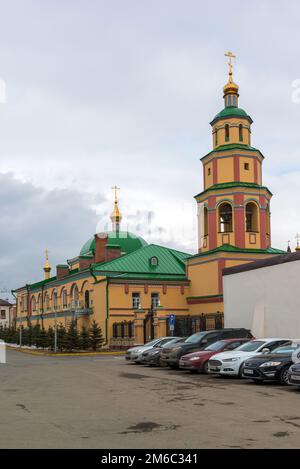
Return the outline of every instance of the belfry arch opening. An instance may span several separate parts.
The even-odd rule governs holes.
[[[224,233],[232,232],[232,225],[233,227],[232,220],[232,205],[226,202],[222,203],[219,207],[219,232]]]
[[[229,124],[226,124],[225,127],[225,140],[226,142],[229,141]]]
[[[246,231],[249,232],[258,232],[258,209],[257,205],[253,202],[249,202],[246,206],[245,215]]]

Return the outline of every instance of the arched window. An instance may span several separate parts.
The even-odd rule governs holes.
[[[249,232],[258,232],[258,210],[257,205],[253,202],[249,202],[246,206],[246,231]]]
[[[219,230],[221,233],[232,232],[232,206],[228,203],[224,203],[219,206]]]
[[[54,310],[57,310],[58,305],[57,298],[57,293],[55,290],[53,293],[53,304]]]
[[[86,290],[84,295],[85,307],[86,309],[90,307],[90,295],[88,290]]]
[[[207,236],[208,234],[208,211],[207,207],[204,207],[204,236]]]
[[[239,126],[239,141],[243,141],[243,127],[241,123]]]
[[[44,297],[45,307],[46,310],[50,310],[50,301],[48,293],[46,292]]]
[[[42,310],[42,305],[43,307],[42,300],[42,296],[40,293],[38,301],[40,310]]]
[[[225,141],[229,141],[229,126],[227,123],[225,126]]]
[[[218,131],[216,128],[215,133],[215,146],[218,146]]]
[[[31,304],[31,310],[35,312],[36,310],[36,301],[35,297],[32,297]]]
[[[62,294],[62,303],[63,309],[67,308],[67,293],[66,289],[63,289]]]
[[[76,308],[78,307],[79,293],[78,288],[76,284],[74,284],[72,288],[71,293],[72,300],[71,302],[72,308]]]

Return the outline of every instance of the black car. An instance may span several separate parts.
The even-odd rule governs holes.
[[[162,365],[167,365],[173,368],[179,368],[179,361],[182,356],[188,353],[201,350],[213,343],[223,339],[240,338],[254,338],[249,330],[242,328],[225,328],[227,329],[222,329],[198,332],[190,336],[184,341],[178,344],[173,344],[163,348],[160,355],[160,361]]]
[[[186,338],[187,337],[175,337],[168,342],[166,344],[160,345],[152,349],[146,351],[142,353],[142,358],[141,362],[145,365],[154,366],[160,366],[160,358],[162,349],[166,347],[179,342],[183,342]]]
[[[277,381],[283,384],[288,384],[289,380],[289,369],[292,363],[292,355],[295,350],[299,348],[299,344],[293,343],[291,341],[286,344],[276,348],[270,353],[259,355],[249,359],[244,363],[243,372],[243,377],[250,378],[256,382],[271,381]]]
[[[288,371],[288,380],[289,384],[293,385],[298,386],[300,387],[300,362],[292,364]]]

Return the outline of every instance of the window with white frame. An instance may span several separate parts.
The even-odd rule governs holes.
[[[139,309],[140,307],[140,293],[136,292],[134,293],[132,293],[132,305],[133,309]]]
[[[151,293],[151,307],[154,308],[158,308],[156,307],[160,306],[160,304],[159,293]]]

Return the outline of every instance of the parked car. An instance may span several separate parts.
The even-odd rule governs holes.
[[[164,348],[161,353],[161,365],[167,365],[173,368],[179,368],[179,361],[182,355],[192,352],[202,350],[209,345],[222,339],[239,338],[254,338],[249,330],[242,328],[229,328],[227,329],[223,329],[199,332],[192,335],[183,342],[179,344],[174,344]]]
[[[290,342],[292,343],[281,346],[275,349],[272,353],[261,356],[254,357],[246,361],[243,368],[243,377],[250,378],[256,382],[262,382],[267,380],[278,381],[282,384],[289,384],[289,369],[293,362],[292,357],[293,352],[299,348],[299,343]]]
[[[291,340],[286,338],[264,338],[260,339],[256,339],[242,345],[232,352],[226,352],[215,355],[208,363],[208,373],[216,373],[222,375],[242,377],[243,367],[245,361],[250,359],[250,358],[263,353],[268,354],[278,347],[291,342]]]
[[[201,372],[208,373],[208,360],[214,355],[218,353],[227,351],[231,351],[235,349],[244,343],[249,341],[251,338],[238,338],[236,339],[226,339],[218,341],[208,346],[204,350],[190,353],[182,356],[179,362],[179,367],[182,369],[188,370],[192,372]]]
[[[291,366],[288,371],[288,380],[289,384],[300,387],[300,362],[298,362],[292,365]]]
[[[183,342],[186,338],[187,337],[181,338],[183,337],[173,337],[171,340],[166,343],[163,344],[143,352],[142,355],[142,360],[141,360],[143,364],[151,366],[160,366],[160,360],[161,352],[164,347],[168,347],[170,344],[174,343]]]
[[[142,346],[135,347],[127,350],[127,352],[125,358],[136,363],[141,363],[142,355],[142,353],[146,351],[154,348],[164,344],[174,338],[170,336],[171,337],[163,337],[158,339],[154,339],[154,340]]]

